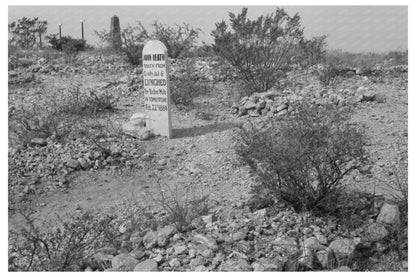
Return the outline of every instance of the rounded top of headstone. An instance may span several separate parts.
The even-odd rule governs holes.
[[[167,48],[166,47],[161,41],[157,40],[149,40],[145,45],[143,49],[143,53],[148,53],[148,52],[152,53],[159,52],[167,52]]]

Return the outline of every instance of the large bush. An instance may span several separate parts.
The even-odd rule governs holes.
[[[249,165],[259,176],[264,189],[276,198],[292,204],[296,210],[317,210],[337,201],[335,197],[342,186],[342,179],[354,169],[359,168],[360,164],[365,162],[366,153],[364,149],[365,139],[363,132],[359,127],[349,124],[347,113],[341,112],[330,106],[320,107],[301,103],[296,114],[283,120],[271,119],[269,128],[265,129],[252,128],[241,130],[237,147],[237,151],[243,162]]]
[[[248,83],[253,91],[265,91],[272,87],[290,68],[294,55],[291,51],[299,44],[303,37],[303,30],[300,23],[300,17],[296,13],[292,18],[282,9],[277,8],[274,13],[265,16],[261,16],[254,20],[247,19],[247,8],[243,8],[242,12],[237,15],[229,13],[232,31],[228,30],[227,24],[223,21],[216,24],[216,28],[211,34],[214,38],[214,49],[215,53],[233,65],[237,70],[241,78]]]
[[[145,43],[149,40],[159,40],[163,42],[167,48],[169,58],[177,58],[189,53],[189,52],[194,45],[200,31],[198,28],[194,28],[187,24],[180,25],[176,25],[176,27],[170,27],[164,24],[159,23],[156,21],[151,25],[153,30],[149,31],[138,21],[136,26],[128,26],[121,31],[122,45],[122,50],[127,56],[129,60],[133,65],[137,65],[141,63],[142,55],[142,51]],[[100,40],[106,43],[110,43],[110,37],[108,31],[94,31]]]

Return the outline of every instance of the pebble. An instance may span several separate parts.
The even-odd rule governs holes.
[[[135,266],[133,271],[146,272],[153,272],[158,271],[158,266],[156,261],[152,259],[148,259],[140,263]]]

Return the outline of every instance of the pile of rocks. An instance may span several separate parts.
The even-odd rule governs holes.
[[[78,138],[62,143],[56,142],[51,139],[37,138],[32,138],[29,148],[9,148],[9,189],[15,192],[19,196],[32,193],[41,193],[61,188],[66,188],[69,176],[72,172],[83,170],[88,170],[93,171],[102,169],[122,172],[143,166],[142,156],[143,152],[139,141],[133,138],[126,136],[95,139],[96,143],[105,147],[106,151],[98,147],[86,138]],[[37,185],[44,181],[44,185]]]
[[[294,110],[293,104],[303,101],[307,101],[312,104],[321,105],[331,104],[339,107],[343,107],[349,105],[355,105],[362,102],[374,101],[379,102],[385,102],[385,97],[377,94],[366,87],[361,86],[354,91],[350,90],[345,90],[335,91],[331,89],[318,89],[314,86],[304,87],[298,94],[291,90],[287,90],[280,92],[274,89],[261,93],[255,93],[250,96],[243,97],[238,103],[234,103],[231,108],[231,113],[240,117],[244,116],[255,117],[270,115],[277,116],[283,116],[289,114],[291,114]]]
[[[282,208],[277,211],[266,208],[252,212],[248,207],[229,209],[218,208],[211,214],[193,219],[190,230],[181,232],[172,224],[154,231],[140,232],[123,228],[123,240],[121,249],[101,251],[88,260],[85,271],[245,271],[286,271],[309,270],[330,270],[351,271],[350,262],[354,259],[364,259],[386,248],[383,240],[389,234],[388,227],[401,221],[398,206],[378,202],[378,214],[366,220],[364,224],[352,231],[346,231],[332,221],[318,218],[306,213],[299,214],[288,208]]]

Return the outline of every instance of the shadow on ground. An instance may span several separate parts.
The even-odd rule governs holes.
[[[209,133],[225,131],[226,130],[238,127],[241,125],[239,123],[225,122],[223,123],[215,123],[207,125],[188,128],[180,129],[174,129],[172,130],[173,134],[173,138],[179,138],[192,137],[204,135]]]

